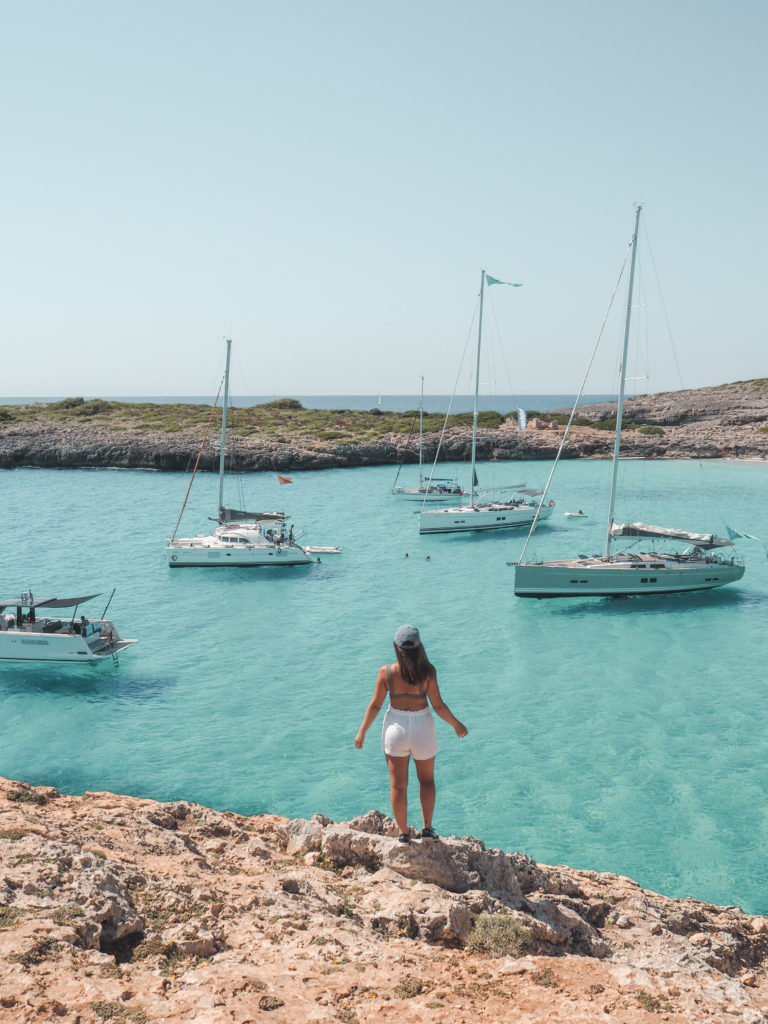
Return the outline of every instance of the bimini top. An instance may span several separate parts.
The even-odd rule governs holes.
[[[671,528],[660,527],[637,522],[636,523],[612,524],[610,530],[611,536],[648,537],[666,538],[697,545],[702,548],[708,549],[726,546],[733,546],[732,541],[710,533],[705,534],[688,532]]]
[[[30,594],[24,594],[18,597],[0,600],[0,611],[7,607],[23,607],[32,608],[43,607],[56,608],[66,608],[73,607],[102,595],[98,594],[89,595],[81,597],[60,599],[42,598],[35,598]]]
[[[287,514],[280,512],[252,512],[222,507],[219,510],[219,516],[218,520],[222,525],[227,523],[236,522],[282,522],[287,518]]]

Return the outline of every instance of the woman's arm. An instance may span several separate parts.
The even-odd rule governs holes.
[[[358,749],[362,749],[365,736],[369,728],[377,716],[384,702],[387,693],[386,678],[386,667],[384,666],[379,670],[373,696],[366,710],[362,723],[354,740],[354,744]]]
[[[437,681],[436,675],[430,679],[427,688],[427,696],[436,714],[451,725],[459,738],[467,737],[468,729],[460,722],[455,717],[442,699]]]

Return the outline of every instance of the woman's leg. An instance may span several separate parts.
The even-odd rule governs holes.
[[[408,774],[410,755],[396,756],[386,754],[386,758],[388,766],[390,779],[390,793],[393,814],[400,834],[408,834],[407,811],[407,796]]]
[[[420,790],[420,798],[424,827],[431,827],[436,797],[436,792],[434,778],[434,770],[435,756],[421,761],[414,759],[416,767]]]

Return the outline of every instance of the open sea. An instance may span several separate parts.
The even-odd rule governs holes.
[[[737,541],[748,568],[742,582],[715,592],[652,598],[531,601],[514,598],[512,563],[521,553],[525,533],[419,538],[414,504],[389,495],[397,467],[291,473],[293,484],[280,486],[276,474],[255,474],[228,488],[230,504],[286,510],[306,544],[341,544],[343,553],[302,569],[168,569],[164,552],[188,486],[186,474],[131,471],[0,470],[6,513],[2,551],[2,588],[10,598],[20,590],[60,597],[102,591],[104,596],[81,610],[96,618],[116,586],[109,612],[124,635],[140,638],[115,668],[0,666],[0,774],[73,793],[106,790],[164,800],[187,799],[217,808],[344,820],[373,808],[390,811],[386,767],[379,746],[380,721],[374,723],[362,752],[352,746],[380,665],[393,659],[391,637],[404,621],[419,626],[448,705],[470,730],[462,742],[440,719],[435,826],[445,834],[474,835],[491,847],[522,851],[540,862],[628,874],[646,888],[768,914],[768,708],[765,667],[768,564],[760,542]],[[768,464],[736,461],[628,461],[622,465],[617,517],[697,530],[736,529],[768,540]],[[550,557],[599,552],[603,549],[609,467],[604,461],[562,462],[551,488],[556,512],[535,536],[527,556]],[[216,477],[199,474],[182,523],[182,535],[209,531],[216,506]],[[479,463],[480,486],[545,483],[550,463]],[[412,774],[409,821],[420,826],[416,782]],[[570,521],[561,513],[579,509],[590,518]],[[468,484],[468,465],[455,464],[459,479]]]
[[[273,395],[269,396],[230,396],[230,406],[246,408],[271,402],[284,397],[296,398],[307,409],[370,410],[379,406],[383,411],[402,412],[417,409],[420,401],[419,395],[367,395],[313,396]],[[478,410],[483,411],[497,411],[505,415],[520,408],[530,411],[543,412],[571,407],[575,399],[574,395],[555,394],[551,395],[516,395],[482,394],[478,396]],[[472,412],[474,399],[472,395],[430,395],[424,394],[424,412],[429,413],[447,412],[450,407],[452,413]],[[183,404],[213,404],[216,396],[84,396],[86,400],[94,398],[132,403]],[[18,405],[41,402],[46,403],[57,401],[61,398],[41,397],[12,397],[0,398],[0,405]],[[585,405],[607,401],[615,401],[616,395],[584,395],[580,404]]]

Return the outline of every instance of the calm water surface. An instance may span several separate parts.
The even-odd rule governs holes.
[[[621,600],[525,601],[513,597],[513,562],[522,549],[524,534],[419,539],[414,505],[389,497],[394,467],[292,473],[293,485],[280,487],[274,474],[255,474],[226,496],[235,505],[288,510],[307,543],[343,545],[344,554],[296,570],[167,569],[162,545],[175,523],[189,479],[181,473],[21,470],[0,472],[6,509],[1,584],[8,596],[24,588],[54,596],[105,591],[86,611],[99,615],[113,586],[118,588],[110,609],[123,633],[140,639],[115,670],[0,666],[0,698],[3,721],[0,774],[77,793],[101,788],[160,799],[186,798],[222,809],[307,816],[318,810],[339,821],[374,807],[389,811],[387,781],[376,722],[361,753],[352,746],[379,665],[392,658],[391,636],[402,621],[419,625],[448,703],[471,732],[462,742],[439,720],[437,825],[443,832],[479,836],[490,846],[523,851],[540,861],[625,873],[649,888],[767,913],[768,777],[764,651],[768,572],[764,549],[754,542],[738,542],[748,569],[742,583],[709,594]],[[616,517],[700,530],[735,528],[768,539],[768,465],[736,462],[627,462]],[[551,493],[558,505],[527,554],[547,558],[602,550],[608,464],[582,461],[562,464]],[[208,532],[216,505],[216,478],[199,476],[182,525],[185,533]],[[549,463],[480,464],[481,484],[543,484]],[[586,520],[565,520],[562,511],[588,511]]]

